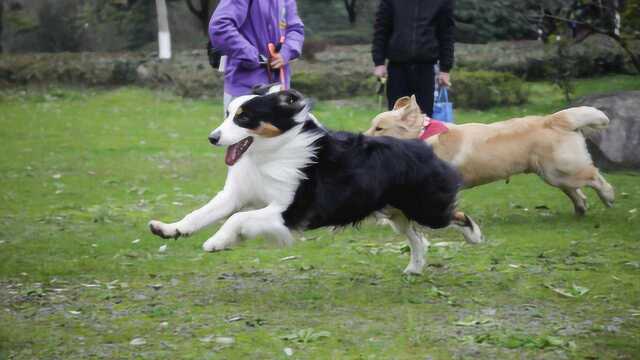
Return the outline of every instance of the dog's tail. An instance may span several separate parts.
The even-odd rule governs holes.
[[[605,113],[593,107],[585,106],[569,108],[555,113],[550,117],[550,126],[559,127],[571,131],[580,131],[584,133],[590,133],[607,127],[610,121]]]

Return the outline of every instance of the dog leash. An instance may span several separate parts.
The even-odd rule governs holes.
[[[378,100],[378,106],[382,111],[382,98],[385,91],[386,86],[387,82],[387,77],[382,77],[384,78],[377,78],[378,84],[379,82],[378,88],[376,92]]]
[[[278,46],[277,46],[273,43],[269,43],[268,45],[268,49],[271,57],[273,57],[277,54],[278,54],[281,47],[285,40],[284,36],[281,36],[279,42]],[[281,86],[282,90],[286,90],[285,73],[284,69],[284,65],[282,65],[279,70],[279,74]],[[269,76],[269,81],[271,82],[272,80],[271,67],[269,64],[268,68]]]

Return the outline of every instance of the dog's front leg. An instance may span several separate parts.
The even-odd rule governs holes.
[[[181,236],[188,236],[197,231],[221,219],[229,216],[239,206],[236,198],[232,196],[230,192],[223,190],[218,194],[204,206],[194,211],[187,215],[181,220],[177,222],[167,224],[153,219],[149,224],[151,232],[163,238],[177,238]]]
[[[274,238],[283,244],[292,244],[293,238],[289,229],[284,225],[284,221],[282,217],[283,207],[275,205],[270,205],[261,209],[237,213],[231,216],[214,235],[203,244],[203,249],[208,252],[219,251],[224,249],[234,244],[242,237],[253,238],[262,235]]]

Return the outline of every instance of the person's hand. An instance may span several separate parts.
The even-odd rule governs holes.
[[[380,66],[375,66],[374,69],[373,73],[376,77],[381,78],[386,78],[387,76],[387,69],[385,65],[378,65]]]
[[[437,79],[438,84],[441,86],[449,87],[451,86],[450,77],[449,73],[447,72],[439,72]]]
[[[279,69],[285,65],[285,62],[283,58],[280,53],[275,53],[270,59],[270,65],[272,69]]]

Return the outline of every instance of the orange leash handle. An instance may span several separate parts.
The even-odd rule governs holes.
[[[279,69],[280,81],[282,89],[282,90],[286,90],[284,66],[283,66]],[[268,44],[268,49],[270,53],[270,54],[273,58],[278,52],[277,52],[275,44],[271,43]],[[284,38],[281,38],[281,42],[284,42]]]

